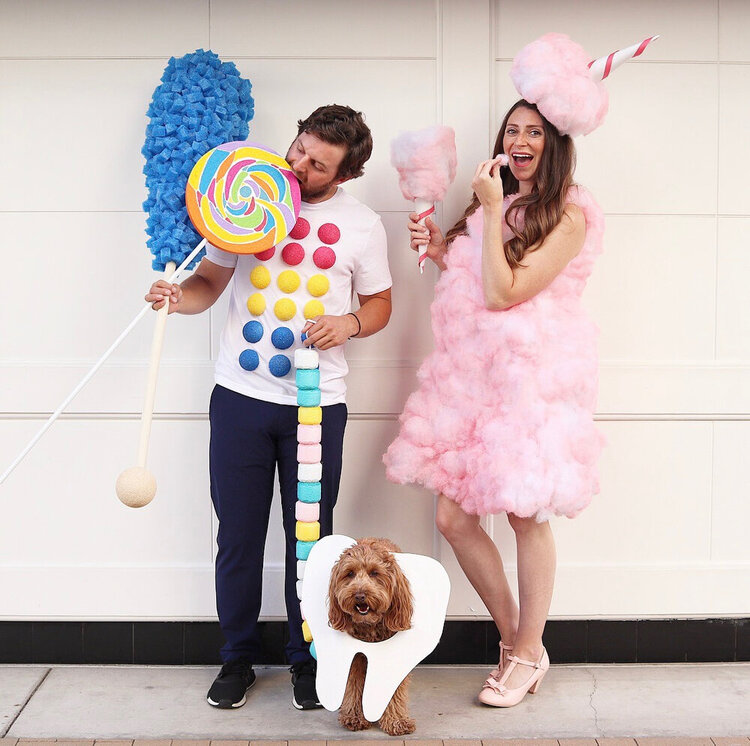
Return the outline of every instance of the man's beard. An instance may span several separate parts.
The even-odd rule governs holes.
[[[329,191],[334,183],[332,179],[330,182],[314,190],[309,190],[301,181],[299,184],[301,197],[303,201],[308,201],[312,199],[316,199],[323,196]]]

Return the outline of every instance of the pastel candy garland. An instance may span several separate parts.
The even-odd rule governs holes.
[[[322,467],[322,418],[319,359],[318,351],[304,347],[296,350],[294,358],[295,363],[298,411],[297,449],[298,475],[297,502],[295,508],[296,525],[297,595],[301,600],[306,562],[312,548],[320,538],[320,510]],[[305,641],[310,643],[311,656],[316,657],[315,647],[309,626],[301,608],[303,621],[302,630]]]
[[[222,144],[210,150],[198,160],[189,176],[186,191],[187,210],[195,228],[216,247],[237,254],[256,254],[275,246],[287,236],[296,223],[301,203],[299,183],[285,160],[275,152],[248,141],[236,141]]]

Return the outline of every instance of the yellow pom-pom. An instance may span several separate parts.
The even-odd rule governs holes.
[[[255,293],[249,297],[247,303],[247,307],[250,313],[256,316],[262,315],[266,308],[266,301],[264,297],[261,293]]]
[[[315,407],[298,407],[298,423],[306,425],[317,425],[322,423],[322,409],[319,405]]]
[[[325,312],[325,308],[322,302],[315,300],[311,300],[305,304],[303,313],[306,319],[311,319],[317,316],[323,315]]]
[[[320,537],[320,522],[302,522],[298,521],[296,524],[296,538],[300,541],[317,541]]]
[[[268,287],[271,281],[271,275],[268,269],[262,265],[257,265],[252,271],[250,275],[250,280],[253,285],[258,288],[261,289]]]
[[[316,274],[309,278],[307,285],[308,292],[315,297],[319,297],[325,295],[328,291],[330,287],[330,282],[328,278],[321,274]]]
[[[307,621],[303,621],[302,626],[303,637],[306,642],[311,642],[313,638],[312,639],[312,634],[309,625]]]
[[[300,284],[300,278],[297,272],[290,270],[286,270],[281,272],[278,278],[278,285],[281,290],[286,293],[292,293],[297,290]]]
[[[284,298],[279,300],[275,303],[274,310],[276,315],[280,320],[285,321],[292,319],[296,312],[296,304],[290,299]]]

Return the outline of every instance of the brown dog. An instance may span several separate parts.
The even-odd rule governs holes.
[[[377,642],[389,639],[399,631],[410,629],[413,607],[410,586],[393,554],[401,550],[388,539],[364,538],[344,551],[332,570],[329,587],[329,621],[332,628],[346,632],[357,639],[369,642]],[[363,715],[362,696],[368,659],[361,653],[357,653],[353,659],[339,716],[340,724],[353,731],[369,728],[371,724]],[[408,715],[408,689],[409,675],[399,685],[379,721],[380,728],[390,735],[404,735],[414,732],[415,722]]]

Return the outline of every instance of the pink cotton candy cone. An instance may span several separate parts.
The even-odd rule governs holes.
[[[405,199],[415,201],[415,209],[419,216],[418,222],[424,226],[426,218],[434,212],[434,203],[443,199],[449,186],[455,178],[456,162],[455,133],[451,128],[443,126],[434,126],[422,130],[403,132],[391,142],[391,162],[399,174],[399,185]],[[418,254],[419,271],[423,272],[427,255],[425,249]]]

